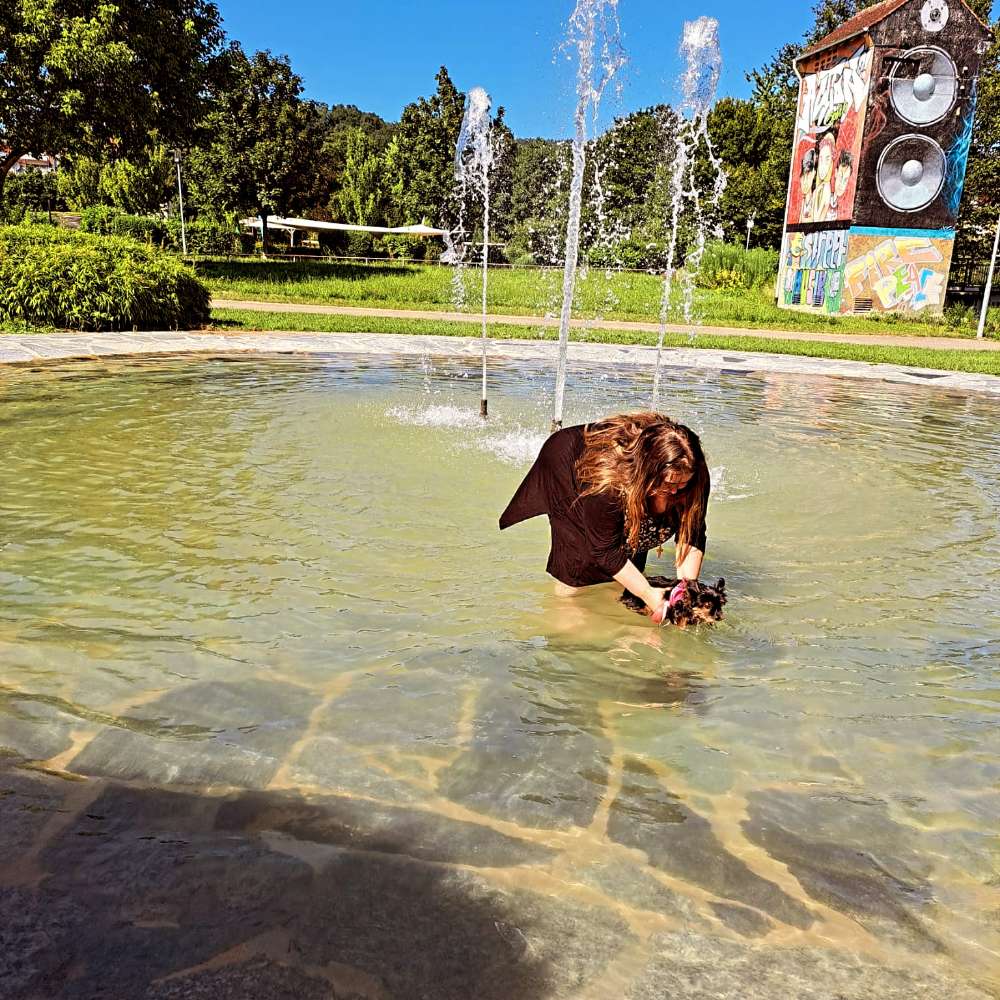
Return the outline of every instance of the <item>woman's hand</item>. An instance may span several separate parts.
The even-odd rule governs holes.
[[[664,602],[666,592],[660,588],[652,587],[643,573],[629,560],[625,565],[614,577],[617,582],[634,595],[644,602],[651,614]]]
[[[676,565],[677,578],[684,580],[697,580],[701,571],[704,553],[700,550],[692,546],[683,554],[683,559],[679,550]]]
[[[662,624],[662,614],[665,610],[665,603],[667,599],[667,593],[666,589],[649,587],[649,597],[645,599],[650,616],[656,624]]]

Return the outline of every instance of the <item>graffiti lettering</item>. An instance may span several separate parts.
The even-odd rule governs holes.
[[[846,262],[848,243],[848,230],[835,230],[802,234],[801,242],[792,238],[789,243],[788,266],[814,270],[830,270],[842,268]]]
[[[929,306],[939,306],[943,302],[946,274],[926,264],[940,264],[945,257],[930,238],[913,236],[896,236],[885,240],[847,263],[844,272],[845,282],[854,298],[876,296],[883,309],[907,309],[917,311]]]
[[[791,179],[787,212],[787,223],[818,223],[850,220],[852,216],[872,62],[872,48],[844,46],[838,54],[840,61],[833,66],[803,77],[799,97]]]
[[[834,313],[839,311],[844,284],[843,273],[847,258],[848,230],[831,230],[809,233],[788,233],[783,260],[783,288],[785,303],[789,305],[804,305]]]
[[[802,101],[798,127],[805,132],[818,132],[840,122],[851,110],[859,112],[867,97],[869,73],[871,65],[871,50],[863,46],[852,55],[835,66],[804,78],[802,85]]]

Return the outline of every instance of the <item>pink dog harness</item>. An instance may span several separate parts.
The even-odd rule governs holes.
[[[654,623],[662,625],[666,618],[668,609],[683,600],[687,595],[687,580],[680,580],[671,591],[669,595],[652,615],[652,619]]]

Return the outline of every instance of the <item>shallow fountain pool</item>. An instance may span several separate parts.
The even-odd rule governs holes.
[[[303,843],[340,842],[306,807],[351,803],[350,843],[371,852],[421,858],[559,912],[559,918],[508,914],[496,933],[529,956],[551,947],[544,995],[653,997],[684,958],[671,935],[696,935],[709,972],[754,955],[767,958],[746,980],[787,973],[759,995],[928,996],[970,997],[1000,986],[998,855],[1000,722],[1000,449],[997,402],[918,388],[756,374],[665,371],[662,408],[700,431],[714,476],[705,577],[725,576],[730,600],[725,623],[702,631],[656,630],[616,603],[611,585],[561,600],[544,574],[548,529],[540,518],[500,534],[495,520],[545,438],[550,374],[496,363],[491,370],[490,422],[479,421],[475,362],[243,357],[68,365],[0,374],[0,747],[55,772],[200,792],[227,802],[244,789],[296,797],[299,809],[268,808],[253,826]],[[642,405],[651,395],[648,376],[609,370],[578,372],[568,387],[566,425]],[[793,992],[795,975],[841,992]]]

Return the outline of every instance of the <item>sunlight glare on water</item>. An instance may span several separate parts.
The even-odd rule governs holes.
[[[617,603],[611,585],[559,599],[544,572],[548,537],[542,518],[499,534],[496,520],[546,436],[549,374],[494,364],[489,422],[478,418],[478,384],[457,360],[424,365],[332,357],[81,364],[0,374],[0,594],[0,748],[74,772],[149,782],[347,793],[504,821],[512,830],[575,831],[573,865],[553,861],[552,877],[658,912],[662,904],[634,889],[642,872],[683,902],[685,919],[717,927],[739,907],[795,940],[941,962],[959,979],[991,980],[997,966],[1000,656],[1000,448],[995,401],[926,389],[784,376],[665,371],[661,407],[700,432],[713,474],[705,579],[727,579],[727,620],[716,628],[685,632],[655,629]],[[652,373],[582,371],[568,384],[566,425],[643,405]]]

